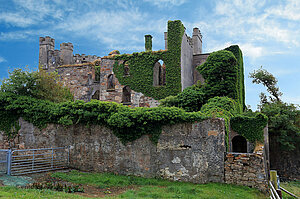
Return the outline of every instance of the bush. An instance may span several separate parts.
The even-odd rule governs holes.
[[[0,88],[0,92],[12,93],[17,95],[35,97],[33,98],[49,100],[55,102],[60,102],[73,100],[73,96],[69,89],[63,86],[61,82],[59,82],[59,77],[56,72],[48,73],[42,69],[38,72],[34,71],[32,72],[27,69],[23,70],[18,68],[9,73],[9,77],[1,81],[2,83]]]
[[[177,107],[182,108],[186,111],[191,112],[200,111],[201,107],[205,102],[205,94],[201,91],[204,90],[200,87],[193,85],[195,86],[188,87],[185,89],[182,92],[175,96],[170,96],[162,100],[160,100],[161,105],[159,106],[166,107],[170,107],[174,106]]]

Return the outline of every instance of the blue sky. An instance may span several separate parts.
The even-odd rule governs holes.
[[[252,84],[248,77],[249,73],[262,66],[278,78],[278,84],[283,94],[283,100],[290,103],[300,104],[300,0],[225,0],[221,1],[205,0],[139,0],[134,1],[128,0],[77,0],[71,1],[63,0],[0,0],[0,79],[8,76],[7,70],[27,65],[31,68],[36,68],[38,64],[38,37],[48,35],[55,38],[56,49],[59,49],[59,44],[63,42],[70,42],[74,44],[74,53],[106,56],[111,50],[118,49],[122,53],[130,53],[144,50],[144,34],[151,34],[153,38],[153,50],[164,49],[163,33],[167,28],[167,20],[181,20],[186,27],[186,31],[190,36],[193,27],[199,27],[203,36],[203,52],[209,52],[219,50],[233,44],[238,44],[243,51],[245,72],[246,102],[255,110],[259,100],[259,93],[266,90],[261,86]]]

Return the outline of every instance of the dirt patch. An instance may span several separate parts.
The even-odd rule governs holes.
[[[128,190],[135,190],[139,188],[136,186],[119,187],[115,187],[103,189],[98,188],[93,186],[87,185],[85,185],[84,188],[85,192],[83,193],[76,193],[79,195],[87,197],[97,197],[114,196],[119,195],[127,191]]]
[[[127,191],[128,190],[136,190],[140,187],[138,186],[132,186],[120,187],[100,188],[90,185],[84,185],[72,183],[61,179],[52,177],[50,173],[42,173],[38,174],[33,174],[29,176],[34,180],[35,183],[45,183],[43,184],[50,183],[54,183],[52,184],[58,183],[69,186],[74,186],[78,185],[84,189],[84,192],[76,192],[74,193],[82,196],[89,197],[94,198],[92,197],[97,197],[114,196],[119,195]],[[63,172],[69,172],[65,170],[64,170]]]

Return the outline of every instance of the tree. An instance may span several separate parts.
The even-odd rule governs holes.
[[[258,106],[261,112],[268,116],[269,119],[268,124],[269,128],[269,132],[271,136],[276,136],[277,140],[281,144],[281,149],[286,150],[294,150],[300,143],[300,114],[299,105],[291,104],[286,103],[281,100],[282,93],[279,91],[279,87],[276,85],[278,81],[271,73],[264,69],[260,68],[252,73],[250,73],[250,77],[253,78],[252,82],[258,84],[262,84],[266,87],[270,95],[268,100],[267,96],[263,93],[260,94],[260,105]]]
[[[263,84],[266,88],[267,86],[267,90],[271,95],[269,97],[272,102],[277,102],[281,101],[280,96],[282,96],[282,94],[279,90],[279,87],[276,86],[277,82],[278,82],[276,78],[270,73],[266,70],[261,67],[259,70],[253,70],[255,71],[248,76],[251,78],[253,78],[252,82],[258,84]],[[265,94],[263,93],[260,94],[261,103],[263,104],[267,102],[267,98]]]
[[[11,93],[18,95],[28,96],[33,97],[39,99],[49,100],[54,102],[58,102],[69,101],[73,99],[73,96],[69,89],[63,86],[59,80],[59,76],[56,72],[48,73],[42,69],[38,71],[31,71],[27,68],[23,69],[19,68],[15,68],[12,72],[9,72],[9,77],[2,80],[2,84],[0,87],[0,92],[4,92]]]

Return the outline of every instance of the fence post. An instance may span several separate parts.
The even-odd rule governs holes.
[[[271,170],[270,173],[270,180],[272,183],[276,191],[278,189],[277,178],[277,171],[275,170]]]
[[[11,175],[11,165],[12,155],[12,151],[13,150],[9,149],[7,155],[7,175]]]
[[[68,146],[68,159],[67,162],[68,160],[67,165],[68,167],[70,164],[70,146]]]
[[[53,147],[52,149],[52,154],[51,167],[53,170],[53,162],[54,156],[53,158],[54,154]]]

